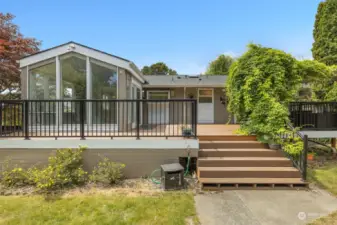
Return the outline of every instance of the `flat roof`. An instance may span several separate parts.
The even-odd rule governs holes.
[[[227,79],[227,75],[199,75],[195,76],[183,75],[145,75],[144,77],[147,82],[144,86],[147,87],[224,87],[224,85]]]

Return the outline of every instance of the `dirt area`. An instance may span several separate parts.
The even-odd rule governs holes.
[[[105,194],[122,193],[128,196],[149,195],[153,195],[164,192],[160,184],[154,184],[150,179],[140,178],[138,179],[126,179],[119,182],[119,183],[112,186],[105,186],[94,184],[87,184],[83,186],[79,187],[69,188],[60,190],[53,192],[56,194],[61,194],[66,197],[71,196],[84,194],[88,195],[95,194]],[[17,188],[11,188],[5,187],[0,185],[0,195],[6,196],[15,195],[32,195],[39,194],[38,190],[33,186],[29,186]],[[185,190],[187,190],[195,192],[199,190],[200,188],[198,184],[197,179],[189,177],[185,177]]]

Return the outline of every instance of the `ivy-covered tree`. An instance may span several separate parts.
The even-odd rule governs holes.
[[[314,28],[313,34],[314,40],[312,51],[314,59],[324,63],[328,65],[337,65],[337,5],[337,0],[327,0],[320,3],[318,7]]]
[[[292,100],[296,96],[298,88],[301,83],[302,78],[299,72],[299,67],[295,58],[288,54],[282,51],[264,47],[253,44],[249,44],[247,52],[234,62],[230,69],[229,77],[226,83],[226,91],[229,98],[228,109],[231,113],[235,115],[237,119],[242,125],[242,129],[246,132],[256,134],[260,137],[274,137],[283,126],[288,119],[288,112],[287,103]]]
[[[144,66],[141,71],[143,75],[177,75],[177,72],[174,70],[168,67],[165,63],[161,62],[156,62],[158,63],[153,64],[150,66]]]
[[[221,54],[223,55],[218,56],[214,61],[210,62],[206,72],[205,74],[208,75],[228,75],[229,73],[229,69],[232,64],[234,61],[234,59],[230,56],[225,55]]]

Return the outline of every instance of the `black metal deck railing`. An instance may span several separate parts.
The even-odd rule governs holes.
[[[303,130],[337,130],[337,102],[291,102],[289,105],[290,118],[291,122],[294,127],[299,127]]]
[[[26,139],[33,137],[78,137],[83,139],[87,137],[133,137],[137,138],[144,137],[197,137],[197,103],[195,99],[171,99],[169,100],[0,100],[0,137],[23,137]]]
[[[281,133],[281,138],[289,142],[293,142],[297,139],[298,139],[303,143],[303,147],[302,151],[295,155],[292,155],[285,151],[284,150],[283,145],[281,149],[286,156],[292,161],[294,167],[296,167],[300,172],[303,180],[305,181],[307,178],[307,165],[308,145],[308,135],[304,135],[302,134],[290,124],[288,123],[286,124],[287,128],[292,132]]]

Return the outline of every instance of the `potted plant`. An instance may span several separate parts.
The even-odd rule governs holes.
[[[307,153],[307,160],[309,161],[313,161],[315,157],[315,153],[314,152],[311,152]]]
[[[186,126],[182,126],[181,128],[182,134],[182,136],[187,137],[193,136],[192,135],[192,128]]]
[[[261,141],[268,144],[269,148],[274,150],[278,150],[281,149],[281,138],[277,135],[265,135],[263,136]]]

